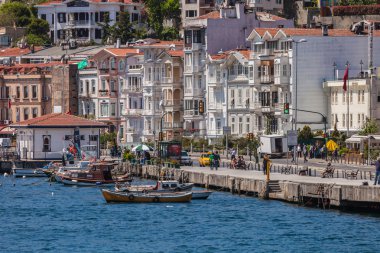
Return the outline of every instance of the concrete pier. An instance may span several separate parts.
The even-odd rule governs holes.
[[[186,182],[190,182],[203,187],[218,190],[229,191],[234,194],[243,194],[278,200],[309,206],[324,208],[335,208],[345,210],[353,210],[376,211],[380,210],[380,186],[373,186],[373,181],[362,179],[355,180],[343,178],[325,178],[310,176],[303,176],[292,174],[271,173],[269,182],[266,181],[266,177],[263,172],[250,170],[232,170],[225,168],[220,168],[216,171],[209,168],[191,167],[181,167],[181,169],[169,168],[160,168],[155,165],[125,165],[126,169],[138,176],[156,179],[164,177]]]

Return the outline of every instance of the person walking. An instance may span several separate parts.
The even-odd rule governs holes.
[[[297,149],[298,157],[301,158],[302,157],[301,154],[302,151],[301,146],[302,145],[298,144]]]
[[[267,170],[268,162],[269,158],[267,154],[264,155],[263,164],[263,172],[265,176],[267,174]]]
[[[376,163],[375,161],[376,172],[374,185],[380,184],[380,157],[378,157]]]
[[[220,164],[220,154],[219,156],[218,151],[216,151],[214,155],[213,161],[214,163],[215,170],[218,170],[218,168]]]
[[[212,152],[209,156],[209,165],[211,170],[213,170],[213,169],[214,163],[213,165],[214,159],[214,153]]]
[[[307,152],[307,147],[304,143],[303,148],[304,163],[306,163],[308,161],[307,158],[308,150]]]

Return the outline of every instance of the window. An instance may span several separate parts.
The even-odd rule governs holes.
[[[248,115],[246,118],[246,132],[249,133],[250,131],[250,119]]]
[[[20,88],[18,85],[16,88],[16,98],[20,98]]]
[[[194,30],[193,33],[193,43],[201,43],[201,31],[199,30]]]
[[[350,104],[352,104],[353,100],[353,92],[354,91],[350,90]]]
[[[231,133],[234,133],[235,131],[235,119],[233,116],[231,119]]]
[[[45,20],[46,22],[46,14],[41,14],[41,19]]]
[[[110,82],[110,89],[111,91],[115,91],[115,82],[116,81],[112,80]]]
[[[365,101],[364,94],[364,90],[362,90],[362,100],[361,98],[363,104]]]
[[[24,98],[28,98],[28,86],[24,86]]]
[[[110,60],[110,68],[113,70],[115,70],[116,66],[115,67],[116,63],[116,59],[112,57]]]
[[[104,91],[106,90],[106,80],[104,79],[101,80],[101,86],[102,84],[101,90]]]
[[[35,118],[38,116],[38,108],[32,108],[32,117]]]
[[[108,113],[109,107],[107,103],[101,103],[100,106],[100,116],[105,117],[109,116],[108,115]]]
[[[216,121],[216,129],[219,130],[221,129],[221,121],[222,120],[218,119]]]
[[[32,98],[37,98],[37,87],[38,86],[34,85],[32,87]]]
[[[66,14],[64,13],[58,13],[58,22],[61,23],[65,23],[66,21]]]
[[[120,103],[120,114],[122,114],[124,110],[124,103]]]
[[[95,39],[101,39],[102,37],[102,30],[100,29],[95,29]]]
[[[346,116],[344,113],[342,116],[342,126],[345,127],[346,125]]]
[[[109,13],[107,12],[100,12],[99,15],[99,20],[100,22],[104,22],[106,18],[106,16],[109,17]]]
[[[41,136],[43,137],[43,145],[42,152],[50,152],[51,150],[51,136],[49,135],[45,135]]]
[[[83,82],[81,79],[80,84],[80,94],[84,93],[83,92]]]
[[[115,116],[116,114],[116,108],[115,103],[111,103],[111,116]]]
[[[282,74],[283,76],[287,76],[287,65],[283,65]]]
[[[187,46],[191,46],[192,42],[192,30],[186,30],[185,33],[185,45]]]
[[[24,120],[30,119],[29,118],[29,108],[24,108]]]
[[[137,13],[132,13],[131,18],[133,23],[134,22],[138,22],[139,20],[139,14]]]
[[[353,125],[353,116],[354,115],[350,114],[350,127],[354,126]]]
[[[123,71],[125,67],[124,61],[122,60],[120,60],[119,63],[119,71]]]
[[[358,93],[358,102],[360,105],[361,99],[361,90],[359,90]]]
[[[358,127],[362,126],[361,125],[361,115],[360,114],[356,115],[358,116],[358,121],[357,119],[358,123]]]
[[[98,136],[96,135],[89,135],[89,141],[97,141],[98,140]]]
[[[196,17],[197,15],[197,11],[195,10],[189,10],[187,11],[186,12],[186,17]]]
[[[95,85],[95,81],[93,78],[91,81],[91,88],[92,94],[95,94],[96,86]]]
[[[242,135],[243,125],[243,118],[241,117],[239,117],[239,131],[238,129],[240,135],[241,133]]]

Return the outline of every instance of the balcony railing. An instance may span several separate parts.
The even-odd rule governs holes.
[[[163,128],[167,129],[178,128],[183,128],[183,123],[181,122],[163,122]]]
[[[109,92],[108,94],[108,90],[99,90],[98,93],[99,91],[99,96],[108,96]]]
[[[264,75],[260,77],[261,84],[262,83],[269,83],[273,82],[273,75]]]
[[[143,114],[143,109],[125,109],[124,112],[125,110],[125,115],[138,116]]]
[[[105,75],[109,74],[109,69],[108,68],[106,69],[99,69],[99,74],[101,75]]]
[[[95,22],[90,20],[70,20],[65,24],[68,25],[74,26],[85,25],[95,25]]]

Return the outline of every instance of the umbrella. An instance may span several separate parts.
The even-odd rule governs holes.
[[[333,151],[337,148],[339,147],[337,143],[332,140],[329,140],[326,144],[326,146],[329,151]]]
[[[132,152],[141,151],[152,151],[154,150],[150,147],[146,145],[142,144],[138,145],[136,147],[132,148]]]

